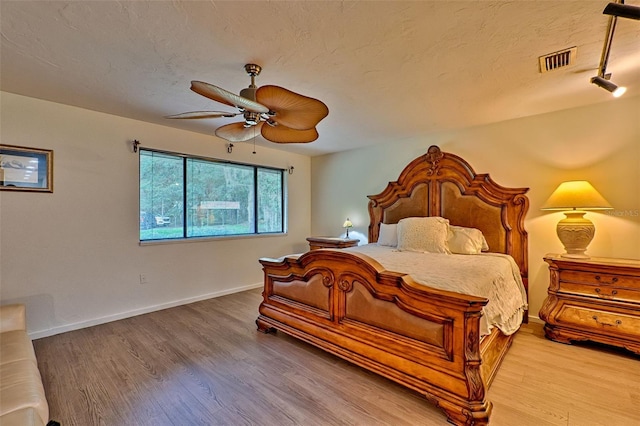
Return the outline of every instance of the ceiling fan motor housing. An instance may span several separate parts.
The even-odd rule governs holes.
[[[254,85],[250,85],[249,87],[245,88],[240,91],[240,96],[247,99],[254,101],[256,101],[256,95],[257,87]]]

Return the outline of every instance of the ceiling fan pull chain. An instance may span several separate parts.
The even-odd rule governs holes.
[[[251,153],[256,154],[256,129],[254,126],[253,146],[253,152]]]

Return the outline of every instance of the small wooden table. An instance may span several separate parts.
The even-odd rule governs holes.
[[[324,248],[330,248],[339,249],[356,246],[360,241],[357,239],[344,238],[334,237],[310,237],[306,238],[309,244],[310,250],[314,250]]]

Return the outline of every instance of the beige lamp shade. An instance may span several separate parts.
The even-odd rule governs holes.
[[[595,225],[589,220],[583,216],[587,213],[583,210],[605,210],[613,208],[596,189],[587,181],[569,181],[559,185],[543,206],[542,210],[563,210],[566,217],[557,224],[557,234],[564,246],[566,252],[561,256],[572,258],[589,259],[585,251],[595,235]]]
[[[568,181],[560,184],[541,208],[544,210],[603,210],[612,209],[612,207],[596,189],[587,181]]]

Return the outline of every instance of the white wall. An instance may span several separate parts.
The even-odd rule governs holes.
[[[529,187],[530,209],[525,222],[529,235],[529,262],[530,314],[536,317],[546,294],[549,276],[547,267],[541,258],[547,253],[562,253],[563,248],[555,233],[556,223],[565,215],[541,211],[540,207],[559,183],[568,180],[589,180],[615,208],[611,215],[595,212],[586,214],[596,225],[596,235],[588,250],[590,256],[640,258],[640,97],[619,99],[593,106],[509,121],[491,125],[416,137],[410,140],[394,141],[378,146],[312,158],[312,235],[337,235],[345,232],[340,227],[347,216],[355,223],[351,234],[366,238],[368,224],[367,195],[380,193],[389,181],[395,181],[406,164],[424,153],[430,145],[434,144],[467,160],[477,173],[489,173],[498,184],[510,187]]]
[[[188,132],[2,92],[0,100],[1,114],[1,143],[54,150],[54,193],[38,193],[0,192],[0,299],[2,304],[18,302],[27,304],[28,328],[33,337],[40,337],[140,313],[262,285],[262,275],[258,257],[274,257],[305,250],[310,228],[310,158],[258,146],[256,155],[251,154],[253,145],[237,142],[232,154],[227,154],[225,141],[212,136]],[[295,165],[295,174],[288,176],[289,206],[289,231],[287,235],[139,246],[138,155],[132,153],[130,142],[137,138],[145,147],[283,168]],[[148,284],[139,284],[139,274],[147,274]]]
[[[31,336],[40,337],[165,307],[262,285],[262,274],[257,258],[307,250],[305,238],[309,235],[340,235],[342,222],[348,215],[355,225],[353,231],[366,238],[368,221],[367,195],[381,192],[389,180],[396,180],[403,167],[433,144],[467,159],[478,174],[488,172],[499,185],[529,187],[530,210],[525,224],[529,233],[529,272],[531,315],[536,315],[546,294],[549,273],[542,259],[545,253],[563,251],[554,226],[563,215],[538,210],[559,182],[572,179],[589,179],[615,208],[614,215],[592,212],[587,215],[596,223],[597,233],[588,250],[592,256],[640,257],[640,98],[619,99],[594,106],[462,130],[426,135],[383,145],[313,158],[260,147],[254,156],[250,144],[236,144],[233,154],[227,154],[224,141],[213,137],[0,92],[0,136],[2,143],[54,150],[54,194],[0,191],[0,303],[26,302]],[[295,173],[289,178],[289,235],[143,246],[138,244],[138,156],[131,153],[130,140],[139,139],[146,147],[284,168],[295,165]],[[139,274],[146,274],[149,284],[139,285]]]

